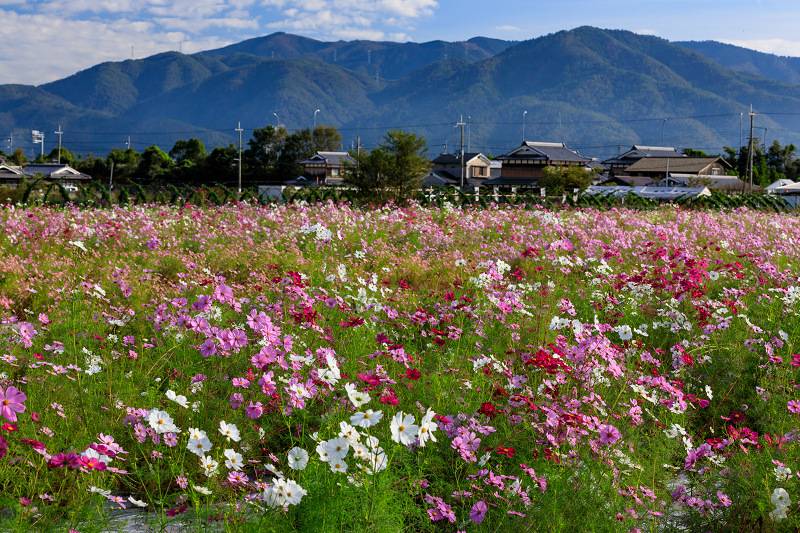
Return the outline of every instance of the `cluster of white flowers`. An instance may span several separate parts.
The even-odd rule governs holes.
[[[777,488],[772,492],[771,501],[775,508],[774,510],[770,512],[769,517],[776,522],[785,519],[787,516],[787,512],[788,508],[792,503],[786,490],[782,488]]]

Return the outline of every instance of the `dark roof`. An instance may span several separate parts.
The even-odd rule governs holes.
[[[587,163],[591,161],[590,158],[582,156],[576,152],[568,149],[564,143],[524,142],[521,146],[504,155],[497,157],[496,160],[520,159],[543,160],[550,162],[566,161]]]
[[[626,173],[645,172],[666,172],[668,168],[671,173],[698,173],[704,170],[715,162],[719,162],[730,169],[730,165],[726,161],[719,157],[692,157],[676,158],[668,157],[664,158],[654,157],[650,157],[640,159],[626,169]]]
[[[457,185],[460,180],[456,180],[449,173],[443,172],[431,172],[422,180],[422,187],[441,186]]]
[[[538,178],[509,177],[502,177],[489,179],[483,182],[484,186],[518,186],[522,187],[527,186],[535,186],[538,181]]]
[[[608,185],[615,183],[619,185],[636,186],[648,186],[653,184],[653,178],[646,176],[637,176],[633,177],[629,176],[624,176],[616,175],[618,176],[610,177],[602,182],[600,183],[603,185]]]
[[[92,178],[88,175],[81,173],[65,164],[29,164],[22,169],[25,175],[29,176],[33,176],[39,173],[46,177],[52,177],[53,174],[58,174],[58,177],[62,178],[77,179],[88,179]]]
[[[316,152],[311,158],[299,162],[301,165],[313,163],[326,163],[332,165],[343,165],[343,162],[346,161],[352,164],[355,164],[355,160],[346,152]]]
[[[686,156],[673,147],[646,146],[638,145],[634,145],[631,149],[615,158],[608,159],[602,162],[609,165],[618,164],[629,164],[634,161],[642,158],[651,157],[674,158],[678,157],[682,158]]]
[[[432,160],[432,164],[437,165],[456,165],[461,164],[461,158],[459,154],[449,154],[443,153],[438,156]],[[484,155],[479,152],[468,152],[464,153],[465,161],[469,161],[476,157]]]

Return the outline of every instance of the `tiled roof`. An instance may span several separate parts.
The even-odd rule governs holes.
[[[561,161],[582,162],[590,162],[590,158],[582,156],[576,152],[568,149],[563,143],[524,142],[521,146],[504,155],[498,157],[497,160],[520,159],[524,159],[541,160],[557,162]]]
[[[313,156],[306,160],[298,162],[302,165],[307,164],[324,162],[331,165],[343,165],[343,162],[346,161],[351,164],[355,164],[355,160],[350,156],[348,152],[318,152]]]
[[[668,168],[671,173],[692,173],[697,174],[716,162],[721,162],[725,166],[730,166],[725,161],[718,157],[685,157],[681,158],[665,157],[649,157],[640,159],[626,169],[626,173],[647,172],[666,172]]]

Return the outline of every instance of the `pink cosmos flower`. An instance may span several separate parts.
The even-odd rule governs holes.
[[[251,401],[249,406],[245,407],[245,411],[246,415],[250,418],[255,419],[259,418],[263,412],[263,406],[260,401],[255,403]]]
[[[472,508],[470,512],[469,516],[472,521],[476,523],[480,523],[483,521],[488,508],[486,504],[482,501],[478,501]]]
[[[0,388],[0,415],[1,415],[11,422],[17,422],[17,417],[16,413],[20,413],[25,411],[25,407],[23,404],[27,399],[26,395],[13,386],[9,386],[4,393],[1,386]]]
[[[599,427],[600,435],[600,439],[602,443],[607,444],[613,444],[621,438],[621,434],[619,430],[615,427],[611,425],[603,425]]]
[[[793,413],[796,414],[800,414],[800,402],[796,400],[790,400],[787,405],[788,409]]]

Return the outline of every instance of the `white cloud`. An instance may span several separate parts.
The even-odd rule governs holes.
[[[21,14],[0,10],[0,19],[25,37],[14,42],[0,57],[0,79],[5,83],[39,84],[60,79],[105,61],[118,61],[130,59],[132,45],[136,59],[170,50],[177,50],[179,42],[187,38],[183,33],[155,32],[153,23],[123,19],[108,22],[55,20],[48,16],[39,14]],[[231,44],[216,37],[192,39],[184,45],[184,50],[198,51]]]
[[[507,31],[511,32],[522,31],[521,28],[515,26],[507,25],[503,25],[499,26],[495,26],[495,29],[501,31]]]
[[[764,39],[760,40],[721,40],[721,42],[754,50],[766,53],[785,56],[800,57],[800,41],[795,41],[784,39]]]
[[[654,30],[650,29],[640,29],[638,30],[634,30],[634,33],[640,35],[651,36],[655,36],[659,34]]]

